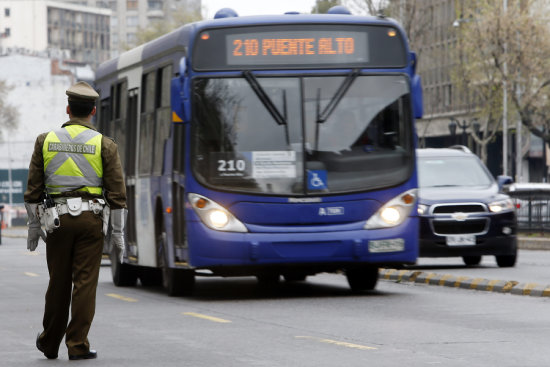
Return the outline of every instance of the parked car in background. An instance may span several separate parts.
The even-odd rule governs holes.
[[[462,257],[465,265],[478,265],[484,255],[494,255],[499,267],[511,267],[515,265],[517,256],[517,228],[515,207],[510,197],[502,192],[503,185],[512,183],[511,177],[499,176],[498,183],[479,158],[462,145],[449,148],[435,149],[417,149],[417,155],[419,182],[419,199],[418,212],[420,219],[420,257]]]

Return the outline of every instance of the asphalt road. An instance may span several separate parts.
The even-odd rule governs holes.
[[[27,253],[24,239],[5,237],[0,252],[0,366],[33,366],[81,364],[100,366],[352,366],[549,366],[550,358],[546,352],[549,343],[550,321],[550,297],[527,297],[422,284],[381,280],[376,291],[357,294],[350,293],[345,277],[335,274],[324,274],[313,277],[302,283],[283,283],[274,289],[261,289],[253,278],[198,278],[196,294],[190,298],[170,298],[159,288],[117,288],[111,283],[109,266],[102,267],[99,284],[96,317],[89,336],[93,348],[98,350],[98,360],[77,362],[68,361],[65,346],[61,345],[59,361],[48,361],[35,349],[34,339],[41,326],[44,294],[48,281],[43,242],[39,246],[39,252]],[[543,265],[531,266],[550,259],[550,252],[527,254],[521,251],[518,267],[509,271],[520,271],[514,275],[502,274],[506,279],[519,275],[545,279],[547,270]],[[464,268],[429,264],[430,271],[464,271],[474,277],[479,272],[490,274],[500,270],[486,261],[480,267]]]

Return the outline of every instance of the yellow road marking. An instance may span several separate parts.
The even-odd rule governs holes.
[[[132,298],[123,296],[118,294],[113,293],[109,293],[105,295],[116,299],[122,300],[128,302],[137,302],[137,299]]]
[[[319,338],[308,336],[297,336],[294,338],[301,339],[308,339],[317,341],[322,343],[331,344],[343,347],[362,350],[377,350],[378,348],[346,342],[333,340],[329,339]]]
[[[35,273],[29,272],[24,272],[24,274],[30,277],[38,277],[39,275]]]
[[[195,317],[208,320],[211,321],[221,323],[231,323],[232,321],[219,318],[202,314],[198,313],[190,312],[184,312],[183,315]]]

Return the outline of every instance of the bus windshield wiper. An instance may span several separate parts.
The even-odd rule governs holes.
[[[282,115],[272,101],[265,91],[261,86],[254,75],[248,70],[243,71],[243,75],[260,100],[275,120],[277,124],[282,125],[287,125],[286,116]],[[286,107],[286,93],[284,99],[285,109]]]
[[[320,93],[317,94],[317,117],[316,121],[319,125],[319,123],[324,123],[328,119],[343,97],[353,82],[360,73],[358,69],[353,69],[347,76],[331,99],[327,106],[325,108],[321,114],[320,111]]]

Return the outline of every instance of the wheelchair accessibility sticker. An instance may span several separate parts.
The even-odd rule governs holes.
[[[308,177],[308,189],[311,190],[323,190],[327,189],[327,171],[325,170],[309,170],[307,171]]]

